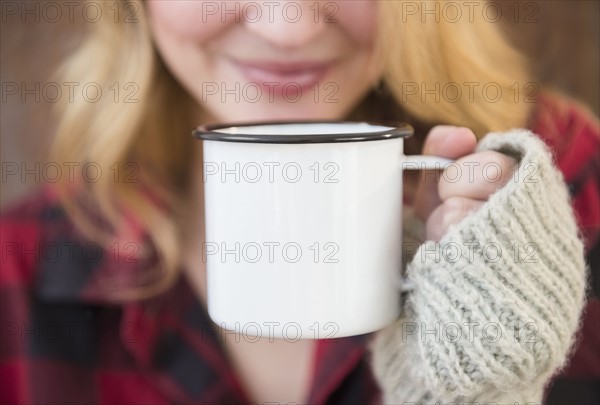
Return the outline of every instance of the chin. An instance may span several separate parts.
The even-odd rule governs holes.
[[[339,106],[325,105],[327,106],[313,104],[309,106],[298,105],[290,106],[289,104],[283,105],[278,105],[274,103],[267,106],[253,106],[246,108],[230,108],[226,111],[212,111],[217,120],[222,123],[241,122],[289,121],[324,120],[342,120],[345,116],[345,111]]]

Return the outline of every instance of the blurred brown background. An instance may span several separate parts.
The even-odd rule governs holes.
[[[2,205],[19,197],[38,182],[34,175],[27,175],[25,179],[5,173],[7,162],[20,164],[25,163],[27,168],[36,170],[35,163],[43,165],[53,125],[49,111],[52,104],[44,101],[36,102],[29,95],[25,103],[17,96],[6,95],[7,83],[25,83],[28,88],[33,88],[36,82],[46,83],[57,61],[82,38],[81,3],[74,14],[76,20],[71,23],[65,14],[58,22],[52,22],[51,9],[47,10],[47,16],[12,14],[15,7],[33,10],[46,2],[0,0],[1,11],[0,52],[0,79],[2,83],[2,98],[0,106],[0,134],[2,169],[2,191],[0,201]],[[575,97],[589,105],[596,115],[600,115],[600,2],[593,0],[582,1],[570,0],[519,1],[505,0],[497,2],[502,11],[501,22],[516,45],[527,53],[534,61],[539,83],[551,85],[565,93]]]

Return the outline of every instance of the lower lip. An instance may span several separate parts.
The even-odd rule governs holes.
[[[234,62],[234,64],[248,81],[254,84],[271,96],[281,96],[285,98],[299,98],[298,93],[314,90],[318,84],[327,74],[332,64],[326,64],[321,66],[290,72],[284,72],[265,69]]]

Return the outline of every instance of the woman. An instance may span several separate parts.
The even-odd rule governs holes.
[[[457,18],[436,18],[403,2],[277,2],[129,1],[118,5],[101,3],[103,16],[61,70],[62,80],[93,84],[112,95],[92,100],[81,95],[63,107],[53,149],[57,160],[84,170],[10,210],[3,217],[3,239],[12,249],[2,273],[3,318],[7,324],[2,364],[3,395],[8,402],[146,403],[375,403],[480,401],[487,402],[541,401],[546,382],[567,360],[584,302],[585,275],[584,244],[590,248],[598,236],[598,219],[592,205],[599,195],[590,166],[598,139],[598,123],[578,108],[545,94],[539,97],[528,76],[525,59],[512,49],[480,9]],[[329,119],[410,121],[418,130],[408,152],[447,156],[465,167],[493,163],[503,175],[492,183],[479,172],[454,182],[429,176],[406,178],[406,203],[415,207],[408,235],[423,243],[408,266],[406,277],[415,284],[401,320],[376,334],[327,341],[249,341],[212,325],[205,311],[204,269],[200,251],[203,235],[201,143],[191,139],[189,130],[201,123],[278,120]],[[493,243],[518,255],[512,260],[493,263],[483,260],[483,249],[475,247],[468,263],[435,262],[422,256],[423,251],[437,251],[450,242],[463,247]],[[580,235],[563,179],[543,142],[529,132],[508,130],[528,126],[553,148],[567,180],[578,186],[573,200],[584,239]],[[439,326],[471,327],[471,338],[437,337]],[[497,340],[486,337],[485,325],[494,325]],[[558,108],[569,117],[555,116]]]

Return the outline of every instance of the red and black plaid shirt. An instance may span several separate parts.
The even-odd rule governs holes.
[[[143,264],[129,262],[127,254],[119,255],[82,241],[48,188],[4,211],[2,218],[2,269],[0,273],[1,321],[0,328],[0,404],[227,404],[251,402],[223,348],[223,337],[218,335],[204,308],[183,277],[166,293],[151,299],[123,304],[112,303],[98,295],[98,281],[107,273],[126,273]],[[600,133],[597,121],[570,102],[546,95],[540,99],[530,127],[545,139],[555,152],[556,160],[569,185],[579,223],[585,237],[588,260],[595,263],[593,270],[597,297],[598,239],[600,226],[599,171],[600,164],[599,153]],[[381,395],[370,371],[365,345],[370,335],[318,341],[308,404],[364,404],[380,402]],[[598,350],[600,304],[592,297],[587,309],[579,343],[570,365],[555,381],[549,392],[548,401],[571,403],[598,395],[596,385],[600,376],[600,356]]]

